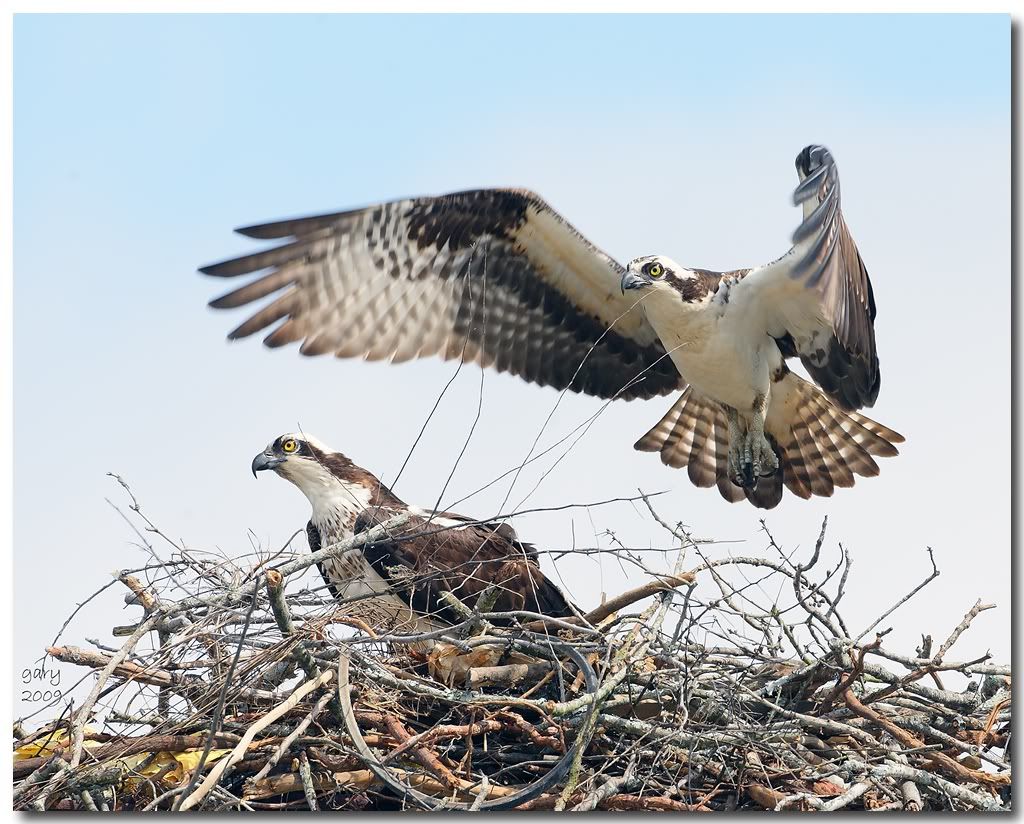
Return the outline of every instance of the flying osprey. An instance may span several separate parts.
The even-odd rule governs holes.
[[[526,190],[488,189],[394,201],[355,210],[241,228],[238,232],[256,239],[286,239],[274,248],[201,268],[208,276],[260,275],[210,303],[215,308],[235,308],[275,294],[273,299],[228,335],[234,340],[278,324],[263,341],[271,348],[302,340],[301,353],[400,361],[431,355],[474,361],[540,384],[606,398],[646,398],[682,391],[669,413],[634,446],[659,453],[667,465],[687,468],[691,481],[702,488],[716,485],[724,498],[770,509],[781,500],[784,486],[800,497],[825,496],[879,470],[874,457],[895,455],[902,436],[855,411],[876,401],[880,377],[874,334],[875,304],[870,279],[841,213],[838,171],[831,154],[821,146],[808,146],[795,159],[800,183],[793,198],[805,215],[788,254],[764,266],[724,273],[684,267],[664,257],[640,257],[624,267],[591,243],[538,196]],[[785,360],[798,356],[815,383],[789,372]]]
[[[358,547],[318,565],[332,597],[351,604],[351,611],[376,628],[408,633],[427,632],[458,622],[458,617],[439,595],[448,590],[470,608],[491,584],[498,586],[493,612],[525,610],[553,617],[565,617],[575,614],[562,592],[541,573],[535,547],[520,541],[508,524],[480,523],[453,513],[430,513],[404,503],[372,474],[307,434],[282,434],[252,460],[252,473],[270,469],[297,486],[313,506],[307,532],[311,552],[345,539],[401,512],[411,516],[396,535],[384,541]]]

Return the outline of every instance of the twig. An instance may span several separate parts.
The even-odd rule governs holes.
[[[131,635],[118,652],[111,657],[109,662],[100,672],[93,687],[80,708],[71,719],[72,745],[70,764],[71,769],[77,767],[81,759],[84,740],[84,728],[88,718],[108,679],[113,673],[116,668],[130,653],[138,642],[152,627],[156,622],[154,617],[150,617],[143,622],[135,632]]]
[[[289,735],[285,737],[263,767],[250,781],[256,782],[266,777],[295,742],[308,728],[330,701],[335,700],[335,691],[331,690],[324,693],[318,700],[316,704]]]
[[[242,758],[248,747],[259,732],[284,715],[298,704],[305,695],[330,682],[334,676],[334,670],[326,670],[317,678],[307,682],[295,690],[291,696],[257,721],[246,731],[241,740],[230,753],[220,759],[200,785],[180,803],[179,810],[186,811],[197,805],[207,795],[227,769]]]
[[[853,643],[857,643],[890,615],[940,575],[940,571],[936,565],[931,547],[927,547],[928,556],[932,566],[932,570],[931,574],[887,610],[873,622],[854,639]]]
[[[307,754],[303,749],[298,755],[298,763],[299,773],[302,783],[304,793],[309,810],[315,812],[319,809]]]
[[[933,665],[937,666],[942,664],[945,655],[952,647],[963,633],[967,630],[974,619],[980,612],[994,608],[995,604],[982,604],[980,598],[969,611],[965,615],[963,619],[951,633],[935,655],[932,660]]]
[[[227,672],[213,714],[211,729],[198,763],[189,780],[184,790],[175,803],[175,810],[182,809],[183,798],[186,802],[191,798],[190,791],[194,787],[210,753],[214,738],[220,727],[227,698],[227,694],[240,658],[250,621],[258,599],[258,590],[254,589],[249,609],[246,614],[244,623],[238,645]]]

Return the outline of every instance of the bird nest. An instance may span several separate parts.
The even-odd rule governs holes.
[[[171,557],[122,573],[95,597],[109,597],[123,585],[127,602],[142,611],[137,623],[112,631],[122,645],[52,646],[47,655],[95,674],[85,701],[33,732],[15,725],[14,796],[15,808],[112,810],[449,809],[722,811],[739,809],[1002,810],[1010,808],[1010,669],[987,660],[954,661],[953,646],[987,604],[976,603],[937,647],[927,636],[914,654],[900,654],[885,645],[889,616],[938,574],[937,570],[860,634],[846,624],[839,608],[847,583],[848,556],[841,546],[830,562],[823,528],[812,554],[797,564],[767,534],[764,554],[708,559],[707,545],[663,521],[674,558],[670,573],[650,574],[646,583],[574,619],[462,609],[461,623],[425,637],[390,633],[365,625],[347,605],[296,579],[321,556],[377,538],[401,524],[400,518],[314,555],[283,550],[227,560],[175,546]],[[142,534],[164,537],[131,500]]]

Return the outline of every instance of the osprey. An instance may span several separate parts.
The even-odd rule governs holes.
[[[833,156],[821,146],[807,146],[795,160],[800,181],[793,199],[804,211],[790,251],[767,265],[727,272],[684,267],[661,255],[637,258],[625,267],[597,248],[537,195],[520,189],[489,189],[392,201],[361,209],[241,228],[243,236],[286,241],[277,247],[201,268],[208,276],[260,275],[210,303],[220,310],[275,297],[228,335],[234,340],[274,326],[263,342],[272,348],[300,340],[302,354],[402,361],[430,355],[474,361],[538,384],[606,398],[647,398],[681,391],[669,413],[634,446],[659,453],[664,464],[685,468],[696,486],[717,486],[724,498],[770,509],[780,501],[785,487],[800,497],[825,496],[879,471],[874,457],[895,455],[903,436],[856,412],[875,401],[881,382],[873,328],[876,310],[871,281],[841,212],[839,177]],[[785,361],[798,357],[814,383],[789,372]]]
[[[520,540],[507,524],[477,522],[458,514],[428,512],[405,504],[372,474],[307,434],[282,434],[253,459],[252,473],[271,470],[297,486],[311,503],[312,514],[306,530],[311,552],[346,539],[402,512],[411,516],[397,534],[374,544],[354,548],[317,565],[332,597],[350,604],[351,613],[366,620],[375,629],[395,630],[403,633],[428,632],[458,621],[458,616],[440,598],[441,592],[450,591],[470,608],[493,583],[497,588],[493,611],[526,610],[557,618],[575,614],[561,591],[540,572],[536,548]]]

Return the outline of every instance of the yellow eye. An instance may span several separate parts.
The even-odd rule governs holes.
[[[657,278],[661,277],[664,273],[664,267],[659,263],[655,263],[649,266],[648,275],[653,278]]]
[[[298,447],[297,441],[293,439],[288,439],[282,443],[281,449],[286,453],[293,453],[297,451]]]

